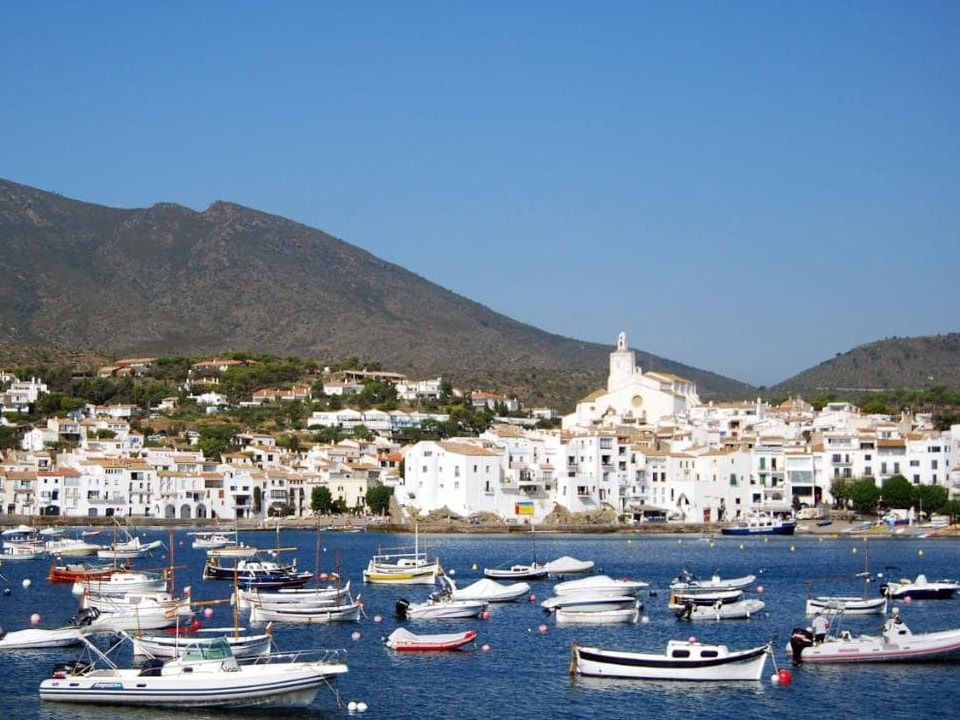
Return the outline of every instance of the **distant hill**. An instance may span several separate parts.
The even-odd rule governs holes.
[[[960,332],[942,335],[910,338],[891,338],[859,346],[788,379],[770,389],[777,393],[802,393],[810,396],[817,393],[830,392],[843,396],[870,391],[900,389],[924,389],[936,386],[943,386],[960,391]]]
[[[384,368],[418,374],[443,373],[475,380],[504,373],[515,382],[541,374],[543,401],[603,386],[611,345],[587,343],[545,332],[507,317],[323,232],[283,218],[225,202],[216,202],[202,212],[163,202],[146,209],[117,209],[86,203],[0,179],[0,363],[17,362],[30,347],[53,356],[77,357],[82,352],[112,357],[154,355],[202,356],[239,350],[335,361],[350,357],[379,361]],[[669,372],[695,380],[704,399],[749,396],[755,391],[743,383],[639,351],[642,369]]]

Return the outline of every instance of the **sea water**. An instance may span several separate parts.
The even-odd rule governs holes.
[[[272,532],[241,532],[241,541],[261,547],[298,547],[283,558],[297,557],[298,568],[340,573],[362,597],[366,614],[359,623],[316,625],[272,625],[279,649],[344,648],[350,670],[338,683],[338,694],[322,689],[312,706],[302,711],[280,711],[282,717],[339,718],[549,720],[652,717],[664,720],[701,718],[712,720],[814,716],[821,718],[917,718],[918,713],[952,714],[960,701],[960,663],[792,667],[785,652],[792,628],[810,624],[803,614],[806,593],[856,595],[864,591],[863,581],[852,577],[866,569],[898,578],[925,573],[930,580],[960,576],[960,541],[943,538],[871,538],[836,536],[744,538],[685,535],[581,535],[548,533],[499,535],[420,535],[420,541],[462,587],[481,577],[483,568],[568,555],[596,562],[595,572],[649,582],[639,624],[559,628],[538,604],[551,595],[552,581],[532,583],[531,593],[519,602],[491,605],[488,619],[403,622],[412,632],[429,633],[477,630],[476,648],[444,653],[394,653],[381,643],[400,622],[393,617],[396,600],[423,601],[432,589],[425,586],[396,587],[363,585],[361,573],[371,555],[387,547],[413,545],[413,535],[324,532],[318,541],[314,530],[283,530],[278,537]],[[571,677],[569,670],[572,642],[629,650],[661,652],[668,640],[692,637],[742,650],[774,640],[776,651],[759,683],[701,684],[601,680]],[[3,706],[9,717],[54,720],[108,720],[263,717],[267,711],[165,710],[79,706],[39,702],[38,687],[56,662],[77,657],[79,648],[0,653]],[[754,619],[691,623],[678,621],[668,607],[670,582],[683,568],[701,576],[758,575],[750,596],[762,599],[767,607]],[[46,562],[5,563],[1,568],[0,624],[6,631],[27,627],[36,612],[45,628],[65,624],[77,609],[70,585],[52,585],[46,579]],[[226,599],[232,590],[229,582],[201,580],[204,551],[191,549],[188,532],[147,529],[143,539],[163,539],[167,550],[136,563],[142,570],[174,564],[177,589],[190,585],[196,600]],[[916,632],[960,627],[960,597],[898,604],[907,623]],[[881,616],[847,617],[843,627],[854,633],[878,633]],[[228,604],[213,604],[213,617],[201,617],[206,626],[232,627],[234,617]],[[771,679],[782,667],[791,671],[791,683],[775,683]],[[350,712],[351,702],[367,704],[365,713]],[[872,594],[879,593],[880,578],[866,588]]]

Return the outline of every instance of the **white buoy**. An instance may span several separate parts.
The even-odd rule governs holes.
[[[776,672],[770,676],[770,682],[773,684],[779,684],[780,680],[779,676]]]
[[[22,581],[22,585],[24,589],[26,589],[30,587],[32,583],[30,579],[26,578]]]
[[[357,704],[355,701],[352,701],[348,702],[347,708],[349,712],[355,712],[357,709]]]
[[[649,616],[643,615],[640,620],[642,625],[643,624],[647,624],[651,621],[650,620]]]
[[[375,623],[379,623],[382,622],[382,616],[378,614],[373,617]]]
[[[357,703],[357,711],[361,713],[365,712],[368,708],[367,704],[365,702],[361,701]]]
[[[359,641],[361,638],[361,634],[359,631],[355,631],[351,634],[351,638],[355,641]]]

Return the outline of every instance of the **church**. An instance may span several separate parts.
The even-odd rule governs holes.
[[[655,425],[665,418],[685,418],[689,409],[700,404],[695,382],[667,373],[651,372],[643,373],[636,363],[635,352],[629,348],[626,332],[619,332],[616,349],[610,353],[609,372],[606,390],[597,390],[581,400],[572,414],[562,417],[562,429],[569,430],[630,425],[638,427],[645,425]]]

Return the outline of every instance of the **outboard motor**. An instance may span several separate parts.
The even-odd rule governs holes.
[[[794,628],[791,634],[790,643],[793,661],[796,665],[802,663],[802,650],[813,645],[813,635],[812,631],[802,628]]]
[[[695,605],[694,601],[690,599],[686,599],[683,604],[683,606],[676,611],[676,616],[678,620],[692,620],[692,615]]]
[[[77,615],[70,619],[70,623],[77,627],[83,627],[91,625],[93,621],[99,617],[101,613],[98,607],[91,606],[80,610]]]
[[[81,675],[93,668],[93,664],[79,659],[76,660],[56,663],[53,668],[53,677],[59,679],[63,679],[71,675]]]
[[[397,618],[402,620],[407,618],[407,609],[410,604],[408,600],[402,598],[398,599],[395,605],[395,614]]]

